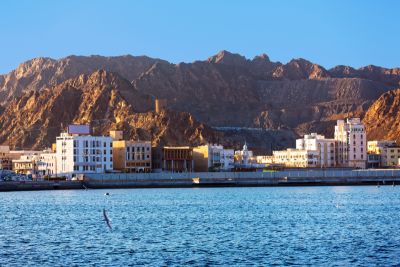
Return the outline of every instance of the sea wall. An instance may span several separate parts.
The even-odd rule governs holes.
[[[94,188],[133,187],[175,187],[228,186],[274,186],[279,185],[283,186],[298,185],[353,185],[386,184],[400,182],[400,170],[392,169],[390,170],[304,170],[273,172],[219,172],[165,173],[127,174],[91,174],[85,175],[84,183],[87,187]]]
[[[0,182],[0,191],[23,191],[46,190],[55,190],[76,189],[83,189],[83,183],[79,181],[8,181],[6,182]]]

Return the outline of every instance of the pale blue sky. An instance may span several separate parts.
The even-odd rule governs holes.
[[[27,0],[22,1],[4,0],[0,2],[0,25],[1,29],[0,50],[0,73],[5,73],[15,68],[18,64],[31,58],[42,56],[61,58],[72,54],[81,55],[120,55],[124,54],[143,55],[165,59],[175,63],[205,59],[223,49],[238,53],[250,58],[262,53],[268,54],[272,60],[286,62],[293,58],[305,58],[328,68],[341,64],[357,67],[371,64],[389,67],[400,67],[400,1],[361,1],[340,0],[324,1],[302,1],[290,0],[263,1],[237,0],[161,1],[149,0],[135,1],[67,0],[63,1]]]

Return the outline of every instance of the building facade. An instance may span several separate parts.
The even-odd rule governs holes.
[[[287,149],[282,151],[273,151],[274,164],[278,164],[283,165],[287,167],[298,168],[312,168],[319,167],[319,160],[320,154],[318,151],[314,150]]]
[[[40,153],[38,157],[37,164],[37,171],[38,175],[43,176],[57,177],[57,154],[51,151],[43,151],[43,153]]]
[[[0,146],[0,169],[5,170],[12,170],[12,162],[13,158],[10,155],[10,149],[8,145],[4,145]]]
[[[151,163],[152,159],[151,154],[151,142],[147,141],[142,142],[138,141],[129,141],[122,140],[118,141],[113,141],[113,163],[114,169],[119,170],[125,172],[134,172],[138,173],[145,172],[151,172]]]
[[[326,167],[334,167],[337,165],[336,144],[337,143],[335,139],[326,139],[325,136],[316,133],[312,133],[304,136],[304,138],[296,140],[296,149],[301,150],[318,151],[318,160],[317,167],[325,168]]]
[[[200,146],[193,148],[194,170],[198,172],[217,171],[228,171],[234,168],[234,149],[224,149],[222,145],[212,145],[208,144],[206,145]]]
[[[154,148],[153,152],[154,152],[153,156],[154,162],[153,164],[156,171],[169,172],[190,172],[194,171],[193,149],[187,146],[179,147],[168,147],[166,146],[161,148]]]
[[[56,156],[56,162],[57,172],[61,175],[69,177],[75,176],[77,174],[111,172],[113,169],[112,142],[112,138],[107,136],[97,136],[63,133],[56,140],[56,145],[57,149]]]
[[[376,154],[380,156],[380,162],[379,167],[392,167],[397,166],[399,165],[400,153],[400,146],[398,145],[397,145],[395,141],[384,140],[381,140],[377,141],[368,141],[368,154]]]
[[[243,146],[242,150],[235,151],[235,162],[238,164],[243,166],[247,166],[251,164],[253,159],[253,151],[249,150],[246,142]]]
[[[337,161],[339,166],[344,167],[362,168],[366,168],[367,154],[367,148],[365,126],[361,122],[359,118],[353,118],[345,120],[338,120],[335,129],[335,136],[334,138],[337,142]]]
[[[274,161],[274,156],[272,155],[258,155],[260,156],[256,156],[256,162],[259,164],[272,164],[276,163]]]
[[[37,175],[38,167],[37,162],[38,164],[39,159],[39,155],[37,154],[29,154],[25,155],[21,155],[19,159],[12,160],[13,168],[14,173],[30,175],[29,174],[33,175]]]

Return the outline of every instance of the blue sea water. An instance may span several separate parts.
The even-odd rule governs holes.
[[[151,189],[79,190],[0,193],[0,266],[173,266],[191,265],[200,266],[230,265],[239,266],[303,265],[324,266],[391,266],[400,264],[400,187],[384,186],[378,188],[373,186],[343,187],[286,187],[238,188]],[[102,209],[107,210],[113,229],[109,230],[103,218]],[[105,196],[104,192],[110,192],[110,196]]]

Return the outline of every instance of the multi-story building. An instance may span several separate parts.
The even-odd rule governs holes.
[[[324,135],[319,135],[316,133],[312,133],[304,136],[304,138],[296,140],[296,149],[300,150],[317,151],[318,153],[318,164],[317,162],[318,167],[335,167],[337,162],[336,151],[336,140],[332,139],[326,139]]]
[[[13,159],[10,155],[10,149],[8,145],[4,145],[0,146],[0,169],[5,170],[12,170],[12,159]]]
[[[42,176],[46,176],[55,177],[57,176],[57,154],[53,152],[50,150],[46,150],[39,154],[37,162],[37,173]]]
[[[204,172],[212,170],[217,171],[228,171],[234,168],[234,149],[224,149],[222,145],[212,145],[208,144],[206,145],[200,146],[193,148],[194,170],[198,172]]]
[[[368,141],[368,154],[376,154],[380,156],[380,162],[379,166],[382,167],[390,167],[397,166],[400,158],[400,146],[395,143],[397,142],[393,141],[384,140],[381,140],[377,141]]]
[[[179,147],[170,147],[164,146],[166,147],[156,147],[152,148],[152,167],[153,171],[158,172],[192,172],[194,169],[193,148],[187,146]]]
[[[125,172],[151,172],[151,142],[147,141],[130,141],[121,140],[117,141],[113,141],[113,163],[114,169],[119,170]]]
[[[393,147],[397,146],[396,141],[390,140],[374,140],[372,141],[368,141],[367,144],[367,152],[373,154],[382,154],[384,148],[389,147]]]
[[[12,160],[13,167],[13,171],[16,173],[21,174],[29,174],[36,175],[38,170],[37,165],[37,163],[39,159],[39,155],[37,154],[28,154],[26,155],[21,155],[19,159],[16,159]]]
[[[287,167],[304,168],[312,168],[319,167],[319,160],[320,154],[318,151],[314,150],[287,149],[282,151],[273,151],[274,163],[277,164],[283,165]]]
[[[77,174],[111,172],[113,169],[112,142],[112,138],[107,136],[93,136],[89,135],[89,131],[84,131],[80,129],[77,132],[71,131],[61,134],[56,140],[56,144],[57,150],[56,154],[57,166],[57,172],[61,175],[71,177]]]
[[[381,156],[380,154],[376,154],[368,153],[367,156],[367,168],[378,168],[382,166],[381,163]]]
[[[335,129],[335,136],[334,138],[337,142],[337,155],[338,165],[343,167],[364,168],[366,167],[367,155],[367,148],[365,126],[361,122],[359,118],[353,118],[345,120],[338,120]]]
[[[261,155],[254,157],[256,158],[256,162],[259,164],[273,164],[274,162],[274,156],[272,155]]]

